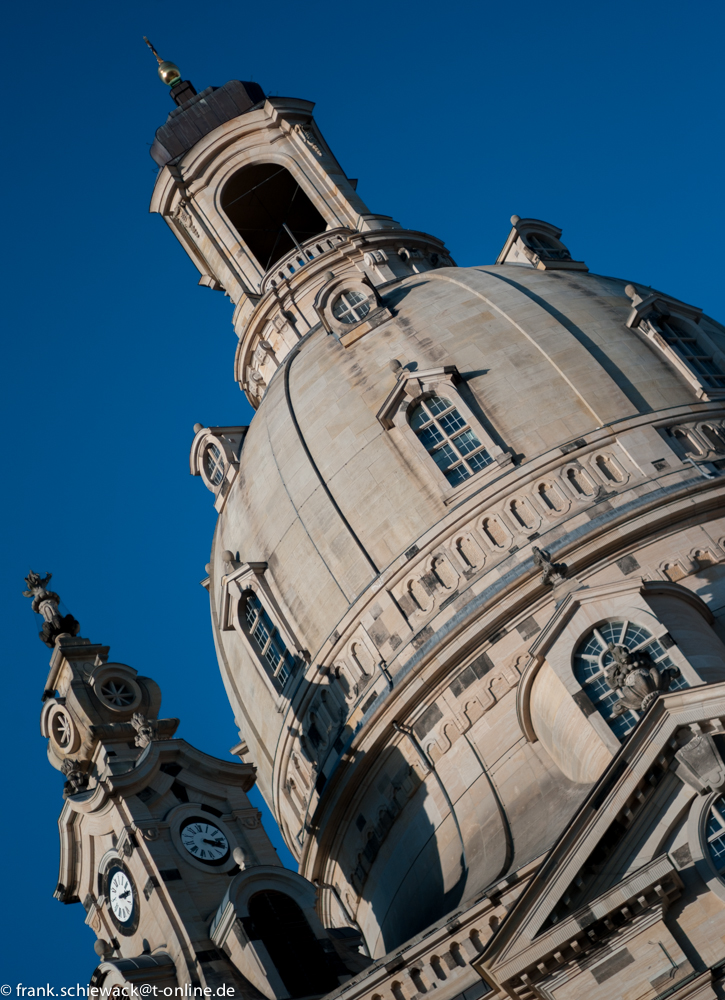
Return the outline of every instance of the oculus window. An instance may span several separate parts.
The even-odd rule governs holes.
[[[370,311],[370,299],[360,292],[352,290],[343,293],[337,298],[332,307],[332,315],[341,322],[349,325],[362,321]]]
[[[301,244],[326,230],[325,220],[288,170],[276,164],[264,163],[246,166],[235,173],[226,184],[221,194],[221,207],[263,270],[267,271],[274,263]]]

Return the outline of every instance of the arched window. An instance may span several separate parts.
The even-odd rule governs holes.
[[[708,387],[718,389],[725,388],[725,372],[714,360],[706,348],[699,343],[694,330],[670,317],[666,319],[659,317],[657,324],[665,341],[687,364],[702,384]]]
[[[570,259],[570,254],[565,248],[559,247],[548,237],[542,234],[536,233],[526,233],[525,240],[531,249],[535,250],[539,257],[543,259]]]
[[[299,905],[290,897],[279,891],[267,890],[254,894],[249,901],[249,914],[252,924],[251,935],[262,941],[288,992],[292,998],[325,994],[337,988],[339,984],[337,977],[329,965],[319,940],[314,935]]]
[[[324,231],[326,227],[325,220],[287,169],[276,164],[264,163],[243,167],[230,178],[222,191],[221,206],[239,234],[264,271],[282,257],[300,244]]]
[[[493,460],[467,422],[449,399],[432,394],[414,407],[409,416],[410,425],[448,481],[452,485],[457,485],[488,466]]]
[[[225,467],[225,463],[221,451],[217,445],[211,443],[206,450],[205,458],[207,474],[209,479],[215,487],[220,485],[223,479]]]
[[[709,853],[712,863],[721,876],[725,876],[725,799],[720,795],[710,807],[705,830]]]
[[[367,316],[371,309],[370,299],[356,290],[349,290],[344,292],[337,298],[332,307],[333,316],[341,322],[347,324],[353,324],[361,321]]]
[[[716,452],[721,452],[725,451],[725,434],[721,426],[704,424],[701,429],[704,436],[712,448]]]
[[[624,646],[630,650],[647,652],[660,671],[674,665],[661,644],[647,629],[626,620],[620,620],[607,623],[592,631],[580,644],[574,656],[574,674],[591,701],[619,738],[624,737],[635,727],[640,716],[636,711],[628,711],[614,718],[611,711],[620,699],[607,681],[606,670],[614,661],[608,649],[609,644]],[[681,676],[670,682],[670,690],[682,689],[688,686]]]
[[[250,639],[277,688],[282,689],[293,673],[295,662],[256,595],[253,591],[247,591],[244,596],[243,619]]]

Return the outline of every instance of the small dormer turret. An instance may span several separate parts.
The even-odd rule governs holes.
[[[510,264],[544,270],[554,269],[588,271],[587,267],[583,262],[573,260],[568,249],[561,240],[562,229],[540,220],[513,215],[511,219],[512,229],[503,248],[496,261],[497,264]]]

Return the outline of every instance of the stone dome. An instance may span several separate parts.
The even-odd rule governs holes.
[[[592,580],[626,545],[621,528],[607,529],[618,503],[639,503],[659,474],[673,491],[694,472],[671,429],[711,406],[675,366],[661,344],[637,327],[637,304],[625,291],[626,281],[587,273],[500,264],[473,268],[443,267],[378,286],[374,322],[356,339],[319,323],[301,338],[270,378],[241,448],[215,534],[209,580],[216,644],[227,690],[261,785],[306,876],[339,887],[330,907],[355,912],[374,954],[382,953],[467,897],[545,851],[618,745],[603,723],[588,771],[561,764],[588,737],[580,732],[567,750],[568,712],[592,729],[576,699],[560,714],[562,731],[522,744],[521,716],[531,720],[518,679],[530,669],[528,646],[555,608],[531,553],[536,544]],[[411,428],[411,412],[426,399],[444,400],[487,446],[488,467],[456,483],[444,478]],[[259,622],[246,593],[267,609],[266,631],[277,630],[279,656],[289,655],[290,679],[280,687],[251,637]],[[725,351],[723,328],[699,316],[700,329]],[[639,303],[660,295],[636,285]]]

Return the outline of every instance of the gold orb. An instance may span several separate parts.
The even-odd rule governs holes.
[[[162,81],[170,87],[180,81],[181,77],[180,71],[177,65],[170,61],[164,61],[159,64],[158,70],[158,74]]]

